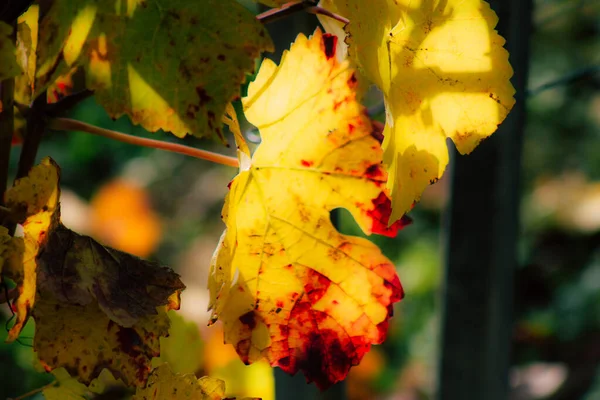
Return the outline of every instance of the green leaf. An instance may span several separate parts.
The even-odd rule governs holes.
[[[34,87],[36,67],[36,51],[38,39],[38,29],[39,9],[39,5],[33,5],[22,15],[18,18],[17,33],[17,48],[16,46],[17,61],[22,69],[25,73],[16,77],[15,82],[15,102],[22,104],[31,104]]]
[[[262,50],[272,50],[272,44],[265,29],[248,10],[233,0],[208,0],[198,1],[176,0],[134,0],[128,1],[56,0],[40,24],[40,42],[38,48],[36,93],[40,93],[57,77],[77,65],[85,66],[87,87],[96,91],[97,99],[114,119],[126,113],[136,123],[151,131],[162,129],[181,137],[189,133],[199,137],[222,136],[222,119],[227,103],[239,96],[240,85],[254,66],[254,59]]]
[[[11,35],[13,30],[11,26],[1,21],[0,22],[0,80],[8,79],[18,75],[22,72],[16,59],[16,51],[15,46],[11,38]]]

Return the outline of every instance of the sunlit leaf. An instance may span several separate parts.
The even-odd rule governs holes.
[[[401,217],[421,195],[426,186],[440,178],[448,162],[447,137],[452,139],[460,153],[468,154],[485,138],[492,134],[504,119],[514,104],[514,90],[509,81],[512,74],[507,52],[503,49],[504,40],[494,29],[498,19],[486,2],[479,0],[374,0],[333,0],[337,10],[351,21],[347,27],[350,56],[365,75],[384,92],[387,111],[384,147],[384,162],[389,172],[387,187],[392,191],[393,211],[390,223]]]
[[[265,357],[273,364],[292,374],[302,369],[308,379],[323,388],[343,379],[352,365],[358,364],[370,345],[384,341],[393,303],[401,299],[403,292],[392,263],[369,240],[340,234],[330,222],[330,212],[337,207],[347,208],[364,232],[394,235],[405,221],[386,227],[391,205],[385,187],[386,176],[381,163],[382,153],[378,142],[371,134],[371,125],[354,92],[356,82],[353,70],[336,59],[333,38],[318,31],[310,40],[300,34],[289,52],[284,53],[280,67],[265,59],[243,102],[247,119],[259,128],[263,140],[252,158],[251,166],[232,181],[222,214],[227,227],[213,260],[209,284],[213,317],[224,321],[225,341],[233,344],[244,362],[250,363]]]
[[[60,215],[58,202],[59,196],[59,190],[57,184],[59,177],[59,172],[55,163],[47,157],[25,177],[18,180],[14,186],[5,192],[5,204],[12,210],[14,219],[23,225],[25,237],[12,239],[12,256],[13,260],[7,273],[8,277],[16,281],[19,294],[13,306],[16,310],[16,320],[8,335],[7,341],[14,341],[20,333],[28,319],[35,304],[36,297],[37,275],[38,264],[36,258],[38,251],[46,244],[48,237],[48,232],[58,226]]]
[[[233,0],[210,0],[196,1],[178,0],[132,1],[124,2],[85,0],[56,0],[41,22],[36,91],[40,92],[57,77],[77,65],[83,65],[86,71],[88,88],[95,90],[96,97],[113,119],[127,113],[135,123],[150,131],[162,129],[181,137],[189,133],[200,137],[222,136],[221,119],[227,103],[239,95],[239,87],[254,65],[254,59],[262,51],[272,49],[272,44],[265,29],[248,10]]]

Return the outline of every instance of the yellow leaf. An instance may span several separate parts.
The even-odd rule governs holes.
[[[163,364],[156,368],[152,373],[145,388],[138,388],[132,400],[160,400],[164,399],[181,400],[222,400],[225,395],[225,383],[221,380],[208,377],[203,377],[198,379],[192,374],[174,374],[167,364]]]
[[[514,104],[514,90],[509,81],[512,71],[504,46],[504,40],[494,29],[498,19],[486,2],[479,0],[373,0],[334,0],[334,4],[342,15],[351,21],[347,27],[350,55],[364,74],[384,92],[387,113],[384,146],[384,161],[389,173],[388,187],[392,192],[393,208],[390,223],[404,215],[419,198],[425,187],[441,177],[448,162],[447,137],[452,139],[460,153],[468,154],[485,138],[492,134],[504,119]]]
[[[161,353],[159,357],[152,360],[152,366],[155,367],[167,362],[175,373],[195,373],[200,370],[203,364],[203,355],[204,345],[198,327],[195,323],[186,320],[179,314],[172,309],[168,314],[170,321],[169,336],[160,339],[160,345]]]
[[[24,238],[13,238],[12,243],[14,247],[12,257],[21,261],[12,262],[8,276],[16,281],[19,294],[14,304],[16,311],[16,320],[7,337],[8,343],[16,340],[28,319],[35,304],[37,280],[37,263],[36,256],[40,248],[46,244],[49,231],[53,229],[59,224],[60,214],[58,203],[59,191],[57,184],[59,177],[58,166],[49,158],[45,158],[38,166],[34,167],[28,176],[18,180],[15,185],[5,192],[5,203],[12,211],[16,220],[24,226]]]
[[[352,365],[356,365],[373,343],[381,343],[384,339],[393,304],[403,296],[402,289],[392,264],[375,245],[365,239],[340,234],[330,222],[330,212],[337,207],[348,208],[364,232],[394,235],[404,222],[387,227],[390,203],[384,185],[386,177],[381,164],[382,153],[378,142],[371,134],[371,124],[356,97],[354,71],[336,59],[333,37],[317,30],[311,40],[300,34],[289,52],[284,53],[280,66],[266,59],[243,101],[247,119],[259,128],[262,141],[252,158],[251,166],[232,181],[222,214],[227,227],[213,259],[209,284],[214,321],[217,317],[224,322],[225,341],[233,344],[243,361],[250,363],[265,357],[273,364],[292,374],[301,369],[309,379],[324,388],[344,378]]]

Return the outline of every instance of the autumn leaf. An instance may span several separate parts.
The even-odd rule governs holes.
[[[16,322],[9,332],[9,341],[15,340],[31,313],[36,321],[34,348],[47,371],[62,367],[88,385],[105,367],[128,385],[144,385],[150,370],[151,358],[159,356],[159,338],[168,335],[169,321],[166,311],[179,308],[179,296],[184,287],[177,275],[169,269],[101,245],[90,238],[69,230],[60,223],[60,192],[58,167],[50,158],[46,158],[6,192],[5,203],[12,210],[14,220],[23,224],[24,237],[11,239],[12,252],[3,259],[10,261],[7,275],[17,283],[19,294],[15,302],[17,317]]]
[[[198,379],[192,374],[176,374],[171,371],[168,364],[163,364],[154,370],[148,381],[147,386],[143,389],[139,388],[133,398],[133,400],[160,400],[164,399],[183,400],[222,400],[225,395],[225,383],[221,380],[208,377],[203,377]]]
[[[95,97],[113,119],[127,113],[135,123],[150,131],[162,129],[181,137],[189,133],[199,137],[222,136],[221,120],[226,104],[239,95],[239,87],[254,65],[254,59],[261,51],[272,50],[272,44],[265,29],[248,10],[234,0],[207,0],[201,1],[171,0],[115,2],[98,2],[94,0],[56,0],[40,22],[40,41],[38,48],[36,93],[43,91],[54,79],[74,66],[81,65],[85,68],[88,88],[95,91]]]
[[[379,143],[371,134],[371,125],[353,90],[356,84],[353,70],[335,58],[334,38],[317,30],[311,40],[300,34],[289,52],[285,52],[279,67],[269,60],[264,60],[255,81],[248,87],[248,97],[243,99],[246,118],[260,129],[262,141],[252,158],[251,165],[233,180],[222,213],[227,229],[213,258],[209,283],[213,320],[219,319],[224,323],[225,341],[233,344],[242,360],[249,364],[264,357],[290,374],[302,370],[309,381],[315,381],[322,389],[345,378],[352,365],[358,364],[371,345],[384,340],[393,303],[401,299],[403,292],[392,263],[369,240],[340,234],[330,222],[330,212],[339,206],[348,209],[364,232],[394,235],[405,221],[386,227],[391,205],[385,187],[386,176],[381,163],[382,154]]]
[[[0,81],[17,76],[23,72],[17,62],[15,45],[11,37],[13,30],[11,26],[0,20]]]
[[[445,138],[451,138],[461,154],[468,154],[484,139],[493,133],[504,119],[514,104],[514,90],[509,81],[512,71],[504,46],[504,40],[494,29],[498,19],[486,2],[479,0],[403,0],[395,1],[333,0],[334,7],[351,22],[347,25],[350,56],[367,78],[384,92],[387,113],[384,146],[384,161],[389,173],[388,187],[392,192],[393,208],[390,223],[404,215],[419,198],[425,187],[441,178],[448,163],[448,151]]]
[[[40,249],[47,243],[48,231],[57,227],[59,223],[60,213],[58,202],[59,196],[59,190],[57,185],[59,174],[57,166],[47,157],[39,165],[32,169],[28,176],[18,180],[13,187],[6,191],[4,197],[5,203],[11,210],[14,221],[22,224],[24,231],[24,238],[14,237],[11,242],[12,251],[8,258],[13,261],[8,263],[7,276],[17,282],[18,296],[13,305],[16,309],[16,319],[15,323],[8,333],[7,341],[12,342],[17,338],[28,319],[35,304],[37,281],[37,271],[38,267],[36,257]]]
[[[224,343],[223,329],[221,323],[215,323],[208,332],[209,336],[206,340],[206,345],[204,348],[204,358],[205,360],[204,369],[209,376],[223,380],[226,384],[226,395],[244,397],[255,395],[259,397],[263,400],[275,400],[275,384],[273,370],[266,360],[262,360],[246,366],[240,359],[232,346]]]

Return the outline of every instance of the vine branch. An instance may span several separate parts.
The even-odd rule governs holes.
[[[205,160],[220,164],[237,168],[239,165],[237,158],[228,156],[221,154],[177,144],[151,139],[134,136],[111,130],[102,128],[79,121],[67,118],[54,118],[48,122],[48,128],[55,130],[59,130],[68,131],[68,130],[85,132],[105,137],[126,143],[139,146],[153,148],[182,154],[196,158]]]
[[[21,151],[16,179],[18,179],[26,176],[35,163],[37,153],[45,128],[45,121],[46,119],[44,114],[46,106],[46,92],[44,91],[34,100],[30,109],[27,115],[27,121],[26,134],[23,141],[22,151]]]
[[[8,173],[10,158],[11,146],[14,130],[14,90],[15,82],[13,77],[0,82],[0,206],[4,206],[4,193],[7,187],[8,181]],[[16,41],[16,24],[12,23],[13,31],[11,35],[11,40]],[[10,223],[0,219],[0,223],[10,229]]]
[[[49,383],[39,388],[30,391],[17,397],[13,398],[13,400],[22,400],[29,397],[41,392],[46,389],[54,386],[59,382],[55,380],[55,381]]]
[[[287,3],[278,8],[271,9],[256,16],[256,19],[264,24],[266,24],[285,18],[297,12],[304,10],[309,13],[314,14],[323,15],[329,17],[345,24],[349,24],[349,20],[317,5],[319,1],[307,0],[299,1]]]

